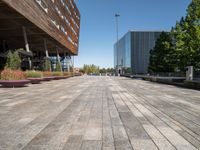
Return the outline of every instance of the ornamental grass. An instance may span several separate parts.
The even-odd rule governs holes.
[[[25,74],[26,78],[42,78],[43,75],[42,72],[36,71],[26,71]]]
[[[63,76],[63,73],[61,72],[52,72],[52,76]]]
[[[70,76],[72,74],[69,72],[63,72],[63,75],[66,76]]]
[[[48,71],[44,71],[43,73],[42,71],[43,77],[52,77],[52,72]]]

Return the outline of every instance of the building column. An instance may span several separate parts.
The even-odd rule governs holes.
[[[65,71],[69,72],[68,64],[67,55],[66,57],[66,52],[64,52],[64,60],[66,63],[67,70]]]
[[[26,51],[29,52],[30,52],[29,46],[27,38],[26,28],[24,26],[22,27],[24,39]],[[29,67],[30,71],[32,67],[32,63],[30,57],[28,57]]]
[[[60,65],[61,71],[62,72],[63,72],[62,69],[62,64],[61,63],[59,54],[57,46],[56,45],[57,58],[58,61]]]
[[[74,56],[70,56],[70,60],[72,69],[72,73],[74,73]],[[70,72],[70,67],[69,70]]]
[[[72,68],[73,70],[72,71],[74,75],[74,56],[72,56],[73,58],[73,63]]]
[[[44,45],[46,57],[48,59],[50,59],[49,56],[47,45],[47,42],[45,38],[44,39]],[[52,71],[51,64],[50,66],[50,71]]]
[[[49,58],[49,55],[47,46],[47,42],[45,38],[44,39],[44,45],[46,57]]]

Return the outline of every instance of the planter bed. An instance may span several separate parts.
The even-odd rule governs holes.
[[[83,74],[79,73],[75,73],[74,76],[81,76]]]
[[[185,80],[184,82],[184,86],[187,87],[194,89],[196,89],[200,90],[200,81],[195,80],[191,81],[189,81]]]
[[[43,81],[45,79],[42,78],[27,78],[27,80],[28,80],[33,84],[40,84],[42,80]]]
[[[55,77],[44,77],[43,76],[42,81],[49,81],[54,80]]]
[[[54,80],[66,79],[68,77],[64,76],[54,76]]]
[[[68,76],[62,76],[62,79],[66,79],[70,77]]]
[[[0,80],[0,84],[5,87],[22,87],[31,82],[28,80]]]
[[[61,78],[65,79],[69,78],[69,76],[64,76]]]

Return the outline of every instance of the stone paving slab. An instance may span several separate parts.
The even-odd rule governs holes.
[[[83,76],[48,82],[37,85],[30,85],[24,88],[4,88],[0,87],[0,150],[158,150],[196,150],[200,149],[200,91],[186,89],[168,85],[160,84],[139,80],[120,77],[100,77]]]

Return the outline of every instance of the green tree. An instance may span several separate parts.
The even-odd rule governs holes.
[[[184,44],[184,38],[185,36],[183,26],[184,22],[184,18],[182,17],[180,22],[177,21],[175,27],[172,28],[171,33],[173,37],[175,45],[174,43],[174,53],[176,54],[177,64],[178,68],[182,70],[183,70],[183,69],[185,65],[184,65],[187,60],[186,60],[182,58],[183,54]]]
[[[186,17],[181,19],[180,22],[177,22],[175,28],[172,29],[172,33],[174,37],[175,43],[175,48],[178,58],[177,56],[178,61],[178,65],[181,70],[185,70],[185,67],[191,65],[195,67],[196,68],[200,68],[200,22],[200,0],[192,0],[192,1],[188,7]]]
[[[16,50],[13,52],[9,51],[7,55],[7,58],[6,67],[14,70],[17,70],[21,68],[21,58],[20,58],[17,50]]]
[[[59,72],[63,71],[61,69],[61,65],[59,61],[57,61],[56,64],[56,70],[54,71]]]
[[[173,72],[175,68],[175,57],[174,52],[172,39],[170,33],[162,32],[160,36],[157,40],[155,46],[150,52],[150,59],[149,68],[149,72]]]
[[[51,62],[50,58],[46,58],[44,59],[43,70],[46,71],[51,71]]]
[[[83,69],[82,68],[83,73],[85,73],[89,74],[94,73],[98,74],[99,72],[99,67],[93,64],[89,65],[84,64]]]
[[[101,70],[100,68],[100,73],[106,73],[108,71],[104,68],[102,68]]]
[[[187,34],[185,41],[185,48],[187,52],[190,52],[190,57],[189,61],[187,65],[192,65],[196,68],[200,68],[200,33],[200,0],[192,0],[192,1],[187,10],[187,13],[185,21],[186,22],[184,28],[185,26],[186,36]]]
[[[124,70],[125,74],[132,74],[132,68],[128,67],[130,68],[125,68]]]

